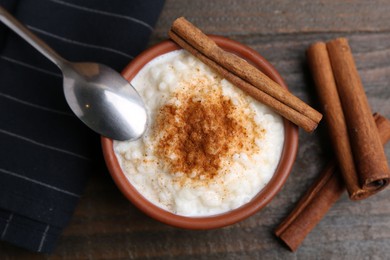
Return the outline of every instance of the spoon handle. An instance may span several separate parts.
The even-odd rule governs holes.
[[[55,64],[61,69],[67,61],[58,54],[50,47],[43,41],[33,33],[13,16],[5,9],[0,5],[0,20],[7,26],[25,40],[36,49]]]

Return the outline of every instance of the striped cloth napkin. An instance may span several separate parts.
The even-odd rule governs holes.
[[[99,136],[93,132],[74,116],[66,103],[63,92],[61,72],[48,60],[15,34],[0,23],[0,239],[37,252],[51,252],[62,230],[67,224],[84,189],[88,174],[93,174],[94,167],[101,165],[102,160]],[[163,0],[119,0],[113,1],[99,0],[0,0],[0,4],[11,12],[30,29],[57,51],[61,55],[72,61],[94,61],[108,65],[119,71],[141,51],[145,48],[164,2]]]

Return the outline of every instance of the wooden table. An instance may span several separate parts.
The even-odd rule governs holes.
[[[5,243],[0,243],[0,259],[24,258],[110,259],[125,258],[198,259],[276,259],[292,258],[307,259],[360,259],[364,258],[387,259],[390,248],[390,188],[371,198],[360,202],[352,202],[344,195],[308,237],[296,253],[289,252],[273,234],[273,230],[292,208],[323,167],[331,153],[325,132],[322,125],[314,134],[308,134],[300,130],[300,140],[299,153],[290,177],[281,191],[266,208],[243,222],[222,229],[207,231],[191,231],[174,228],[160,223],[143,214],[123,197],[104,168],[93,174],[71,222],[64,232],[53,255],[47,256],[32,253]],[[284,78],[293,93],[313,106],[318,107],[314,90],[305,58],[305,51],[310,44],[319,40],[327,40],[342,36],[348,38],[373,111],[377,111],[390,119],[390,0],[364,0],[338,1],[334,0],[305,0],[301,1],[277,0],[273,1],[259,0],[199,0],[195,1],[167,0],[163,11],[151,40],[151,44],[166,39],[171,22],[177,17],[184,16],[206,32],[226,36],[250,46],[259,52],[273,64]],[[390,144],[385,151],[390,159]]]

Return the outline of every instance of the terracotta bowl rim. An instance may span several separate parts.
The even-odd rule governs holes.
[[[150,202],[139,193],[130,183],[122,171],[113,149],[113,142],[112,140],[102,136],[101,141],[104,158],[109,171],[115,183],[126,198],[147,215],[159,221],[172,226],[188,229],[211,229],[218,228],[233,224],[245,219],[254,214],[267,205],[280,190],[286,181],[290,173],[296,157],[298,146],[298,130],[297,126],[284,119],[285,139],[281,159],[277,168],[273,176],[269,182],[251,201],[236,209],[217,215],[201,217],[191,217],[176,215],[158,207]],[[209,35],[219,46],[244,58],[249,62],[253,64],[275,81],[287,89],[285,82],[273,66],[264,58],[258,53],[252,49],[236,41],[221,36]],[[180,47],[170,40],[165,40],[144,51],[125,67],[121,74],[130,81],[146,63],[155,57],[174,50],[180,49]]]

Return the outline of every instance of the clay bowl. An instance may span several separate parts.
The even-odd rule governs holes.
[[[104,137],[101,138],[103,152],[106,163],[110,173],[114,181],[125,197],[142,211],[154,219],[172,226],[189,229],[210,229],[222,227],[236,223],[254,214],[267,205],[280,190],[285,182],[290,172],[296,157],[298,142],[298,130],[296,126],[288,121],[284,119],[285,139],[281,159],[274,175],[268,184],[251,201],[236,209],[222,214],[204,217],[188,217],[176,215],[166,211],[156,206],[143,197],[129,182],[122,171],[113,151],[113,144],[112,140]],[[246,46],[229,39],[217,36],[211,36],[219,46],[228,51],[240,56],[260,69],[260,70],[282,86],[287,88],[282,78],[272,65],[263,58],[260,54]],[[124,69],[122,73],[125,78],[130,81],[146,63],[158,56],[180,48],[174,43],[170,41],[164,41],[146,50],[137,57]]]

